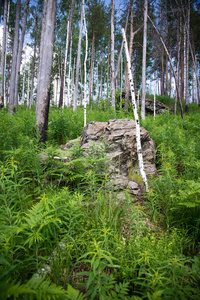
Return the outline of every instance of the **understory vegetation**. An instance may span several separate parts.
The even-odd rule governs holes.
[[[200,128],[199,124],[200,114],[197,107],[193,107],[191,112],[185,116],[185,120],[168,112],[163,115],[149,116],[140,124],[147,129],[156,144],[158,177],[149,177],[150,192],[137,199],[132,199],[127,191],[125,199],[118,200],[117,193],[105,188],[109,179],[104,151],[93,148],[87,157],[82,156],[82,149],[77,145],[70,149],[72,159],[64,162],[53,158],[59,155],[59,146],[81,135],[83,127],[83,108],[79,107],[74,113],[71,108],[63,110],[51,107],[49,118],[48,140],[46,145],[40,145],[35,128],[35,112],[20,105],[18,111],[11,118],[5,108],[0,113],[1,124],[0,129],[0,299],[145,299],[153,300],[164,299],[200,299],[200,145]],[[112,108],[108,109],[106,101],[87,109],[87,121],[106,121],[117,118],[133,118],[133,113],[122,110],[113,111]]]

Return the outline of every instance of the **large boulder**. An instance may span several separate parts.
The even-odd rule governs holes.
[[[140,195],[143,185],[139,172],[137,155],[136,136],[136,128],[134,120],[124,119],[117,119],[106,122],[91,122],[86,125],[82,132],[81,139],[81,147],[87,154],[93,146],[105,150],[105,156],[110,163],[108,163],[108,171],[111,179],[108,185],[116,191],[122,191],[129,190],[132,195]],[[147,175],[156,175],[157,172],[155,162],[155,143],[151,138],[147,130],[141,127],[140,131],[143,157],[144,163],[144,168]]]

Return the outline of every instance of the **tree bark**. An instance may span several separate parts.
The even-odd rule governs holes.
[[[82,31],[83,20],[84,4],[84,0],[82,0],[81,16],[80,23],[79,34],[78,49],[77,56],[76,69],[76,73],[75,86],[74,97],[73,110],[75,111],[77,107],[78,90],[79,77],[80,61],[81,47]]]
[[[29,4],[29,0],[26,0],[25,5],[23,21],[22,30],[20,40],[17,57],[16,73],[15,82],[15,89],[14,102],[14,106],[17,107],[18,103],[18,87],[20,71],[21,60],[22,56],[22,52],[24,40],[25,33],[26,27],[27,19]]]
[[[10,86],[9,105],[9,111],[11,115],[13,114],[13,110],[17,109],[15,108],[14,107],[15,103],[17,103],[15,99],[15,90],[16,78],[17,62],[19,37],[19,28],[20,18],[21,4],[21,0],[17,0],[16,6],[16,10],[15,29],[14,42],[13,46],[12,65],[10,82]]]
[[[44,0],[43,7],[43,14],[41,35],[40,56],[39,68],[38,75],[37,103],[36,104],[36,125],[38,128],[40,136],[40,141],[45,143],[46,139],[46,133],[48,125],[48,118],[50,99],[51,70],[52,66],[53,47],[54,41],[55,30],[56,14],[56,8],[57,0]]]
[[[115,12],[115,0],[112,0],[111,3],[112,3],[111,12],[111,103],[114,110],[115,110],[115,59],[114,55],[115,37],[114,18]]]
[[[8,6],[8,1],[6,0],[4,2],[4,21],[3,38],[2,52],[1,59],[1,75],[0,92],[0,105],[4,106],[3,105],[5,104],[4,94],[4,82],[5,78],[6,60],[6,54],[7,30],[7,24]]]
[[[146,58],[147,40],[147,18],[148,4],[148,0],[145,0],[144,5],[144,24],[143,41],[143,53],[142,70],[142,88],[141,105],[141,115],[142,119],[145,119],[145,103],[146,85]]]
[[[86,47],[85,51],[84,68],[84,128],[86,125],[87,117],[86,113],[87,114],[86,110],[87,100],[87,64],[88,48],[88,38],[87,29],[85,13],[85,7],[82,8],[84,8],[83,15],[85,31]]]
[[[31,84],[31,89],[30,96],[29,107],[30,109],[33,103],[33,98],[34,84],[35,72],[36,56],[37,46],[37,42],[38,36],[37,38],[38,22],[38,18],[37,7],[36,9],[36,14],[35,23],[35,27],[34,44],[34,49],[33,58],[32,67]]]
[[[59,107],[62,107],[63,103],[63,100],[65,85],[66,66],[67,58],[68,56],[69,42],[71,34],[72,21],[73,13],[74,4],[74,0],[71,1],[71,6],[69,22],[68,31],[67,29],[66,44],[65,55],[63,68],[62,72],[61,81],[60,90]]]
[[[94,53],[95,37],[95,32],[93,28],[93,33],[92,44],[92,48],[91,61],[91,65],[90,76],[89,91],[89,101],[93,95],[92,94],[93,77],[93,67]]]
[[[136,129],[136,135],[137,149],[138,161],[140,174],[143,182],[146,188],[147,193],[149,191],[148,186],[148,184],[146,174],[144,170],[143,158],[142,151],[140,133],[140,126],[139,119],[135,97],[135,92],[133,83],[133,79],[131,70],[131,66],[129,54],[128,47],[127,43],[124,29],[122,27],[122,33],[124,42],[124,46],[126,54],[128,69],[129,80],[131,93],[133,110],[135,119]]]

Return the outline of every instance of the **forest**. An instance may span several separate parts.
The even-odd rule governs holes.
[[[200,55],[200,4],[198,0],[80,0],[0,0],[0,299],[16,300],[21,299],[84,299],[181,300],[200,299],[200,111],[199,95]],[[128,190],[124,190],[124,197],[119,198],[119,190],[114,189],[108,169],[109,163],[106,154],[106,147],[99,149],[94,142],[85,156],[79,140],[84,128],[92,121],[103,122],[122,119],[135,120],[136,131],[138,174],[129,174],[142,188],[141,195],[133,197]],[[140,126],[146,129],[155,143],[157,174],[146,176],[142,164]],[[156,113],[156,102],[166,106],[165,112]],[[62,157],[64,145],[68,145],[71,141],[75,142],[66,151],[67,158]],[[147,100],[153,103],[152,113],[147,110]]]

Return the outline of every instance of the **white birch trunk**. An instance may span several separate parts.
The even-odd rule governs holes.
[[[5,107],[4,90],[4,82],[5,78],[6,60],[6,44],[7,26],[7,20],[8,4],[7,0],[5,0],[4,3],[4,20],[3,37],[2,47],[1,62],[1,71],[0,78],[1,76],[0,89],[0,104],[4,105]]]
[[[74,97],[73,110],[75,111],[77,107],[78,90],[79,76],[80,61],[81,47],[82,31],[83,16],[84,4],[84,0],[82,0],[81,16],[80,23],[79,34],[78,49],[77,58],[76,69],[76,73],[75,86]]]
[[[63,69],[64,67],[63,74],[64,78],[63,79],[63,89],[60,91],[63,93],[62,98],[63,99],[62,103],[62,107],[64,107],[65,103],[65,83],[66,71],[67,59],[68,53],[69,37],[69,22],[68,20],[67,27],[67,31],[66,42],[65,55],[64,60],[64,64]]]
[[[4,105],[5,107],[7,103],[6,94],[6,63],[7,53],[8,37],[8,25],[9,21],[10,7],[10,1],[8,1],[7,17],[6,26],[6,33],[5,50],[4,65],[3,82],[3,93]]]
[[[87,28],[85,14],[85,2],[84,4],[83,11],[83,15],[85,31],[86,47],[85,51],[84,68],[84,127],[86,126],[87,120],[87,113],[86,109],[87,103],[87,64],[88,48],[88,39]]]
[[[114,19],[115,11],[115,0],[112,0],[111,3],[112,3],[111,12],[111,101],[113,109],[115,110],[115,66],[114,55],[115,37]]]
[[[10,81],[10,86],[9,105],[9,111],[11,115],[13,114],[13,110],[15,102],[15,86],[16,78],[17,60],[18,49],[19,35],[19,28],[20,18],[21,4],[21,0],[17,0],[16,7],[16,12],[15,27],[15,31],[13,48],[12,65]]]
[[[131,64],[130,60],[128,47],[127,43],[124,29],[122,27],[122,32],[124,44],[125,51],[127,60],[128,70],[128,75],[129,79],[130,87],[132,102],[133,110],[135,119],[136,129],[136,135],[137,151],[139,168],[140,174],[143,182],[146,188],[147,193],[149,191],[148,186],[148,184],[146,174],[144,168],[142,151],[140,133],[140,126],[139,119],[135,97],[135,93],[134,89],[133,80],[131,69]]]
[[[72,37],[71,35],[70,48],[70,54],[69,63],[68,78],[68,82],[67,80],[68,86],[68,102],[67,106],[69,107],[71,104],[72,95],[71,86],[70,81],[71,83],[71,69],[72,53]]]
[[[22,30],[20,40],[17,57],[16,75],[15,80],[15,91],[14,102],[14,106],[17,107],[18,101],[17,102],[18,96],[18,87],[20,71],[20,68],[22,56],[22,51],[23,47],[24,39],[26,28],[27,19],[29,4],[29,0],[26,0],[25,5],[23,20]]]
[[[143,52],[142,69],[142,87],[141,104],[141,115],[142,119],[145,119],[145,103],[146,85],[146,58],[147,40],[147,18],[148,4],[148,0],[145,0],[144,5],[144,22],[143,39]]]

